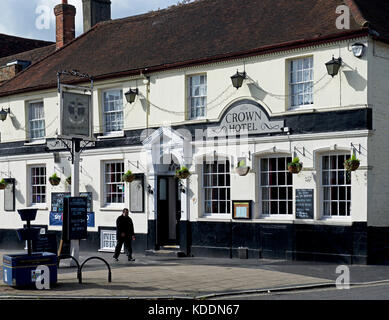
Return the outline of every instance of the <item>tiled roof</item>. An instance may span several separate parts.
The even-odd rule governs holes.
[[[63,70],[75,70],[92,75],[97,79],[123,75],[136,74],[199,63],[203,63],[247,55],[278,50],[359,35],[367,35],[369,31],[367,21],[381,34],[381,38],[388,39],[388,23],[389,1],[383,0],[201,0],[190,4],[178,6],[137,16],[100,23],[93,28],[70,43],[20,74],[0,87],[0,96],[39,89],[56,87],[56,72]],[[337,18],[336,7],[347,3],[352,6],[351,30],[337,30],[335,22]]]
[[[0,67],[4,66],[8,63],[18,60],[30,61],[32,65],[33,64],[37,62],[43,58],[54,52],[56,48],[55,44],[35,49],[5,57],[0,58]]]
[[[0,57],[4,57],[31,50],[38,48],[47,46],[53,44],[52,42],[43,41],[39,40],[23,38],[2,34],[0,34]]]

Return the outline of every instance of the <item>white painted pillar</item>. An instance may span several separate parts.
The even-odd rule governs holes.
[[[72,173],[71,182],[71,196],[74,197],[78,197],[79,195],[79,187],[80,165],[80,141],[72,141],[73,157]],[[79,252],[80,240],[71,240],[70,245],[70,253],[73,257],[79,261]],[[74,261],[70,259],[70,266],[74,266],[76,265]]]

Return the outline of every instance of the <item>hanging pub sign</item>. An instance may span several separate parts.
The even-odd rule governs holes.
[[[208,127],[207,132],[208,137],[226,136],[247,134],[247,135],[279,132],[283,132],[284,122],[285,121],[281,120],[274,121],[269,119],[269,116],[263,107],[257,103],[253,101],[245,99],[237,102],[230,106],[223,116],[219,124],[215,126]]]
[[[64,197],[63,220],[62,237],[64,241],[83,239],[87,239],[87,208],[88,204],[87,197]]]
[[[87,93],[76,93],[72,91],[61,91],[61,111],[60,132],[60,136],[65,137],[71,138],[90,139],[92,138],[92,110],[91,95]]]

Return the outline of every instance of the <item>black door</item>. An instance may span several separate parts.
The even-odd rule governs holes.
[[[174,245],[178,243],[179,228],[178,227],[181,216],[181,209],[179,195],[178,180],[171,176],[158,176],[157,203],[157,246]]]

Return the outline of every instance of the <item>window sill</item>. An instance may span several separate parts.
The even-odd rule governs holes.
[[[99,141],[101,139],[108,139],[113,138],[124,137],[125,135],[124,136],[124,131],[116,131],[118,132],[107,133],[102,136],[100,136],[98,137]]]
[[[36,140],[30,140],[29,142],[25,142],[24,145],[25,146],[41,145],[46,144],[46,139],[38,139]]]
[[[48,208],[47,204],[33,204],[29,206],[28,209],[36,209],[42,211],[47,211],[48,209]]]
[[[122,204],[121,204],[117,206],[112,205],[101,207],[100,206],[100,211],[122,211],[124,209],[125,205],[125,203],[124,203]]]

